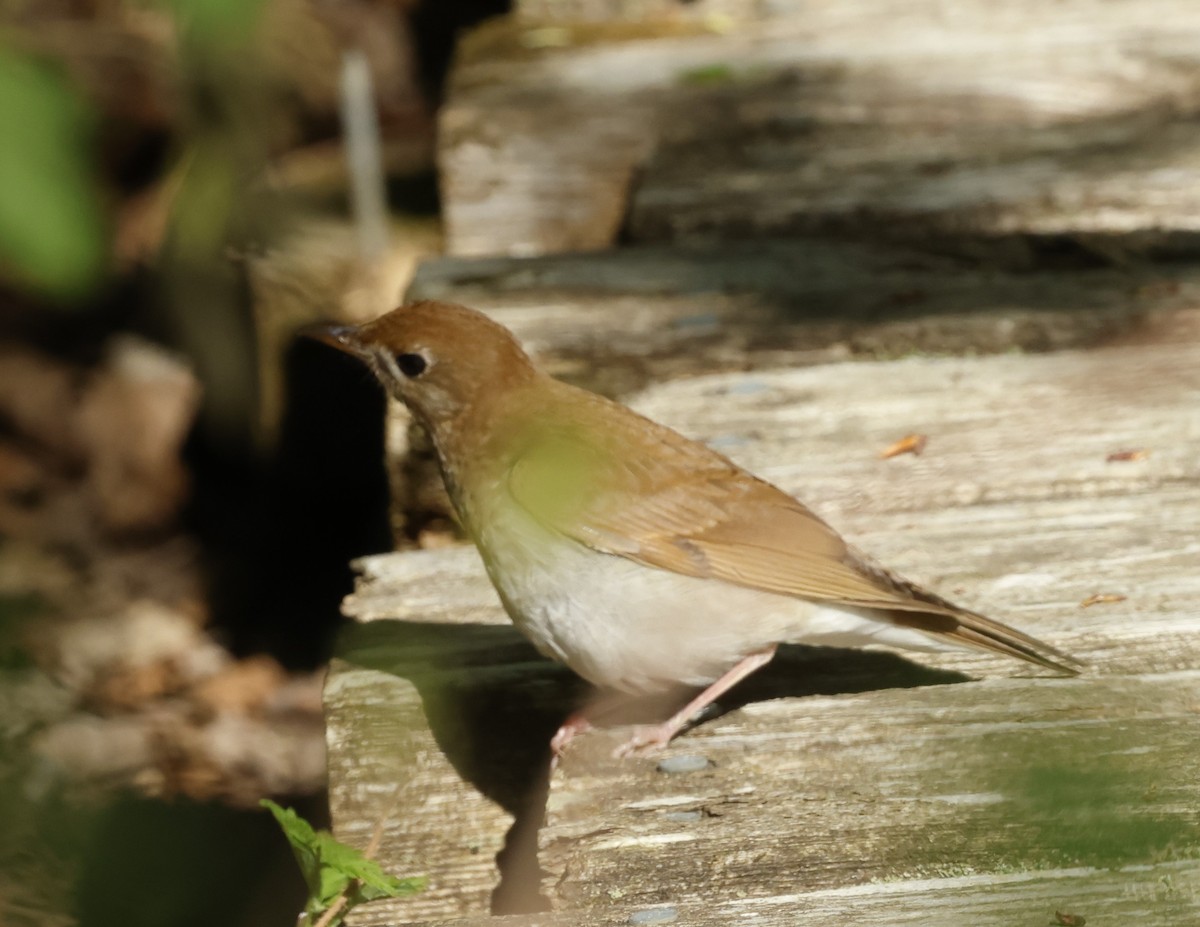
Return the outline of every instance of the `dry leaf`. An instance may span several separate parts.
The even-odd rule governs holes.
[[[203,680],[193,687],[192,697],[197,704],[212,715],[224,713],[251,714],[259,712],[263,706],[287,682],[287,674],[271,656],[259,655],[247,658],[226,667],[218,673]]]
[[[1113,593],[1097,593],[1088,596],[1078,604],[1080,608],[1087,608],[1097,604],[1110,604],[1125,601],[1127,597],[1125,595]]]
[[[117,713],[135,711],[180,690],[184,684],[178,665],[172,657],[166,657],[149,663],[135,665],[115,666],[108,672],[102,673],[82,695],[85,703],[93,710],[103,713]]]
[[[1106,458],[1106,462],[1122,462],[1143,460],[1149,457],[1149,452],[1144,449],[1130,449],[1115,452],[1108,454]]]
[[[913,433],[900,439],[881,452],[881,458],[888,459],[902,454],[909,453],[919,456],[924,450],[928,440],[926,435]]]

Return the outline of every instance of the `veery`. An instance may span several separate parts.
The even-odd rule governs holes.
[[[401,307],[364,326],[325,328],[322,338],[365,361],[390,394],[405,403],[432,439],[450,497],[511,619],[541,653],[565,664],[594,685],[626,693],[649,694],[684,685],[706,688],[662,725],[642,729],[620,752],[666,744],[696,713],[772,658],[779,643],[862,645],[880,643],[918,649],[937,649],[939,641],[994,651],[1070,674],[1074,659],[1022,632],[953,604],[870,561],[801,503],[707,447],[610,400],[553,379],[536,369],[509,331],[475,310],[436,301]],[[569,719],[551,741],[557,753],[588,722],[582,714]]]

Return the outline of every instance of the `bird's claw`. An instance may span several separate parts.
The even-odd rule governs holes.
[[[632,737],[613,751],[613,757],[618,759],[634,756],[641,756],[660,751],[670,742],[677,731],[669,725],[658,725],[637,727]]]
[[[576,713],[568,717],[558,729],[550,740],[551,758],[551,769],[555,769],[565,753],[566,747],[575,736],[588,730],[592,727],[590,721],[581,713]]]

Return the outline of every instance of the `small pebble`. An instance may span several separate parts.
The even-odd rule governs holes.
[[[708,768],[711,764],[707,757],[696,755],[682,755],[667,758],[658,763],[657,768],[660,772],[668,774],[677,774],[695,772]]]
[[[666,906],[657,908],[643,910],[632,913],[628,919],[628,924],[637,925],[671,923],[678,918],[678,910],[672,906]]]

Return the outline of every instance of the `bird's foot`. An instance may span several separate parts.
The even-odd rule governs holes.
[[[680,726],[673,723],[673,720],[659,725],[637,727],[632,737],[613,751],[613,758],[622,758],[649,754],[662,750],[673,738],[679,730]]]
[[[563,755],[568,743],[576,736],[592,728],[592,724],[583,712],[579,711],[572,714],[563,722],[551,739],[550,744],[552,756],[551,760],[552,768],[556,765]]]
[[[613,755],[618,758],[654,752],[663,748],[698,715],[713,704],[715,700],[747,676],[771,660],[777,648],[775,643],[768,647],[745,656],[718,679],[701,692],[668,720],[660,725],[638,728],[632,738],[616,750]]]

